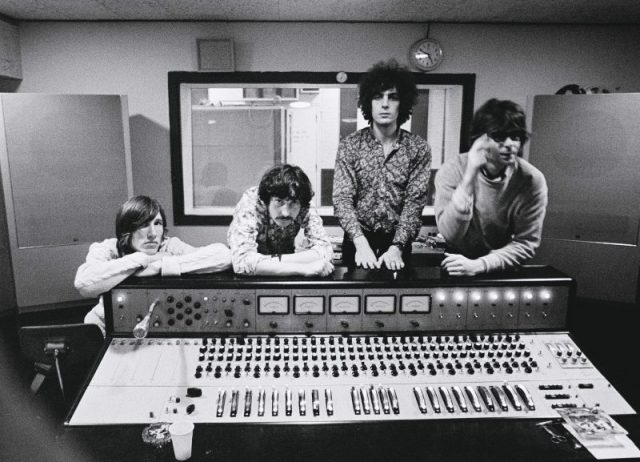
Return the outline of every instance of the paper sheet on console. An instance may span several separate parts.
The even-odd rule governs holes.
[[[563,426],[597,459],[616,459],[635,458],[640,457],[640,450],[627,435],[612,435],[611,437],[602,439],[587,439],[579,437],[576,431],[567,424]]]

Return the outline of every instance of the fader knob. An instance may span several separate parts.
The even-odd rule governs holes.
[[[340,323],[342,327],[346,329],[349,328],[349,323],[347,321],[343,320]]]
[[[421,325],[420,324],[417,320],[411,320],[410,324],[411,324],[412,327],[417,328]]]
[[[269,327],[273,329],[276,329],[278,327],[278,323],[276,321],[272,321],[269,323]]]
[[[314,327],[314,324],[312,322],[308,321],[306,321],[304,325],[305,325],[305,328],[310,329]]]
[[[376,320],[375,323],[376,327],[381,328],[385,327],[384,326],[384,322],[380,320]]]

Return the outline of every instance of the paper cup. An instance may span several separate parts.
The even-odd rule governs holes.
[[[187,460],[191,457],[192,449],[192,441],[194,426],[193,422],[185,421],[179,421],[170,425],[169,430],[171,435],[174,453],[176,460],[181,461]]]

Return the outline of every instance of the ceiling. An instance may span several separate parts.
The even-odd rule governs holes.
[[[386,22],[436,22],[459,23],[610,24],[640,23],[640,1],[636,0],[0,0],[0,15],[17,20],[88,21],[114,20],[119,21],[151,20],[156,21],[292,21]]]

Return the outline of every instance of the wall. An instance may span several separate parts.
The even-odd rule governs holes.
[[[227,23],[205,22],[158,23],[74,22],[28,22],[20,25],[23,79],[18,92],[83,93],[106,93],[127,94],[129,99],[134,192],[156,197],[165,205],[168,215],[172,217],[167,89],[167,72],[173,70],[197,70],[196,38],[232,38],[235,43],[236,70],[241,71],[363,71],[376,61],[393,57],[406,64],[409,45],[425,35],[425,26],[417,24],[308,23]],[[629,91],[640,91],[640,29],[636,26],[552,26],[433,24],[430,35],[440,40],[445,49],[445,59],[438,73],[477,73],[476,105],[491,97],[512,99],[525,106],[528,95],[553,93],[566,84],[597,85]],[[197,245],[225,239],[226,228],[198,227],[172,227],[171,233]]]

